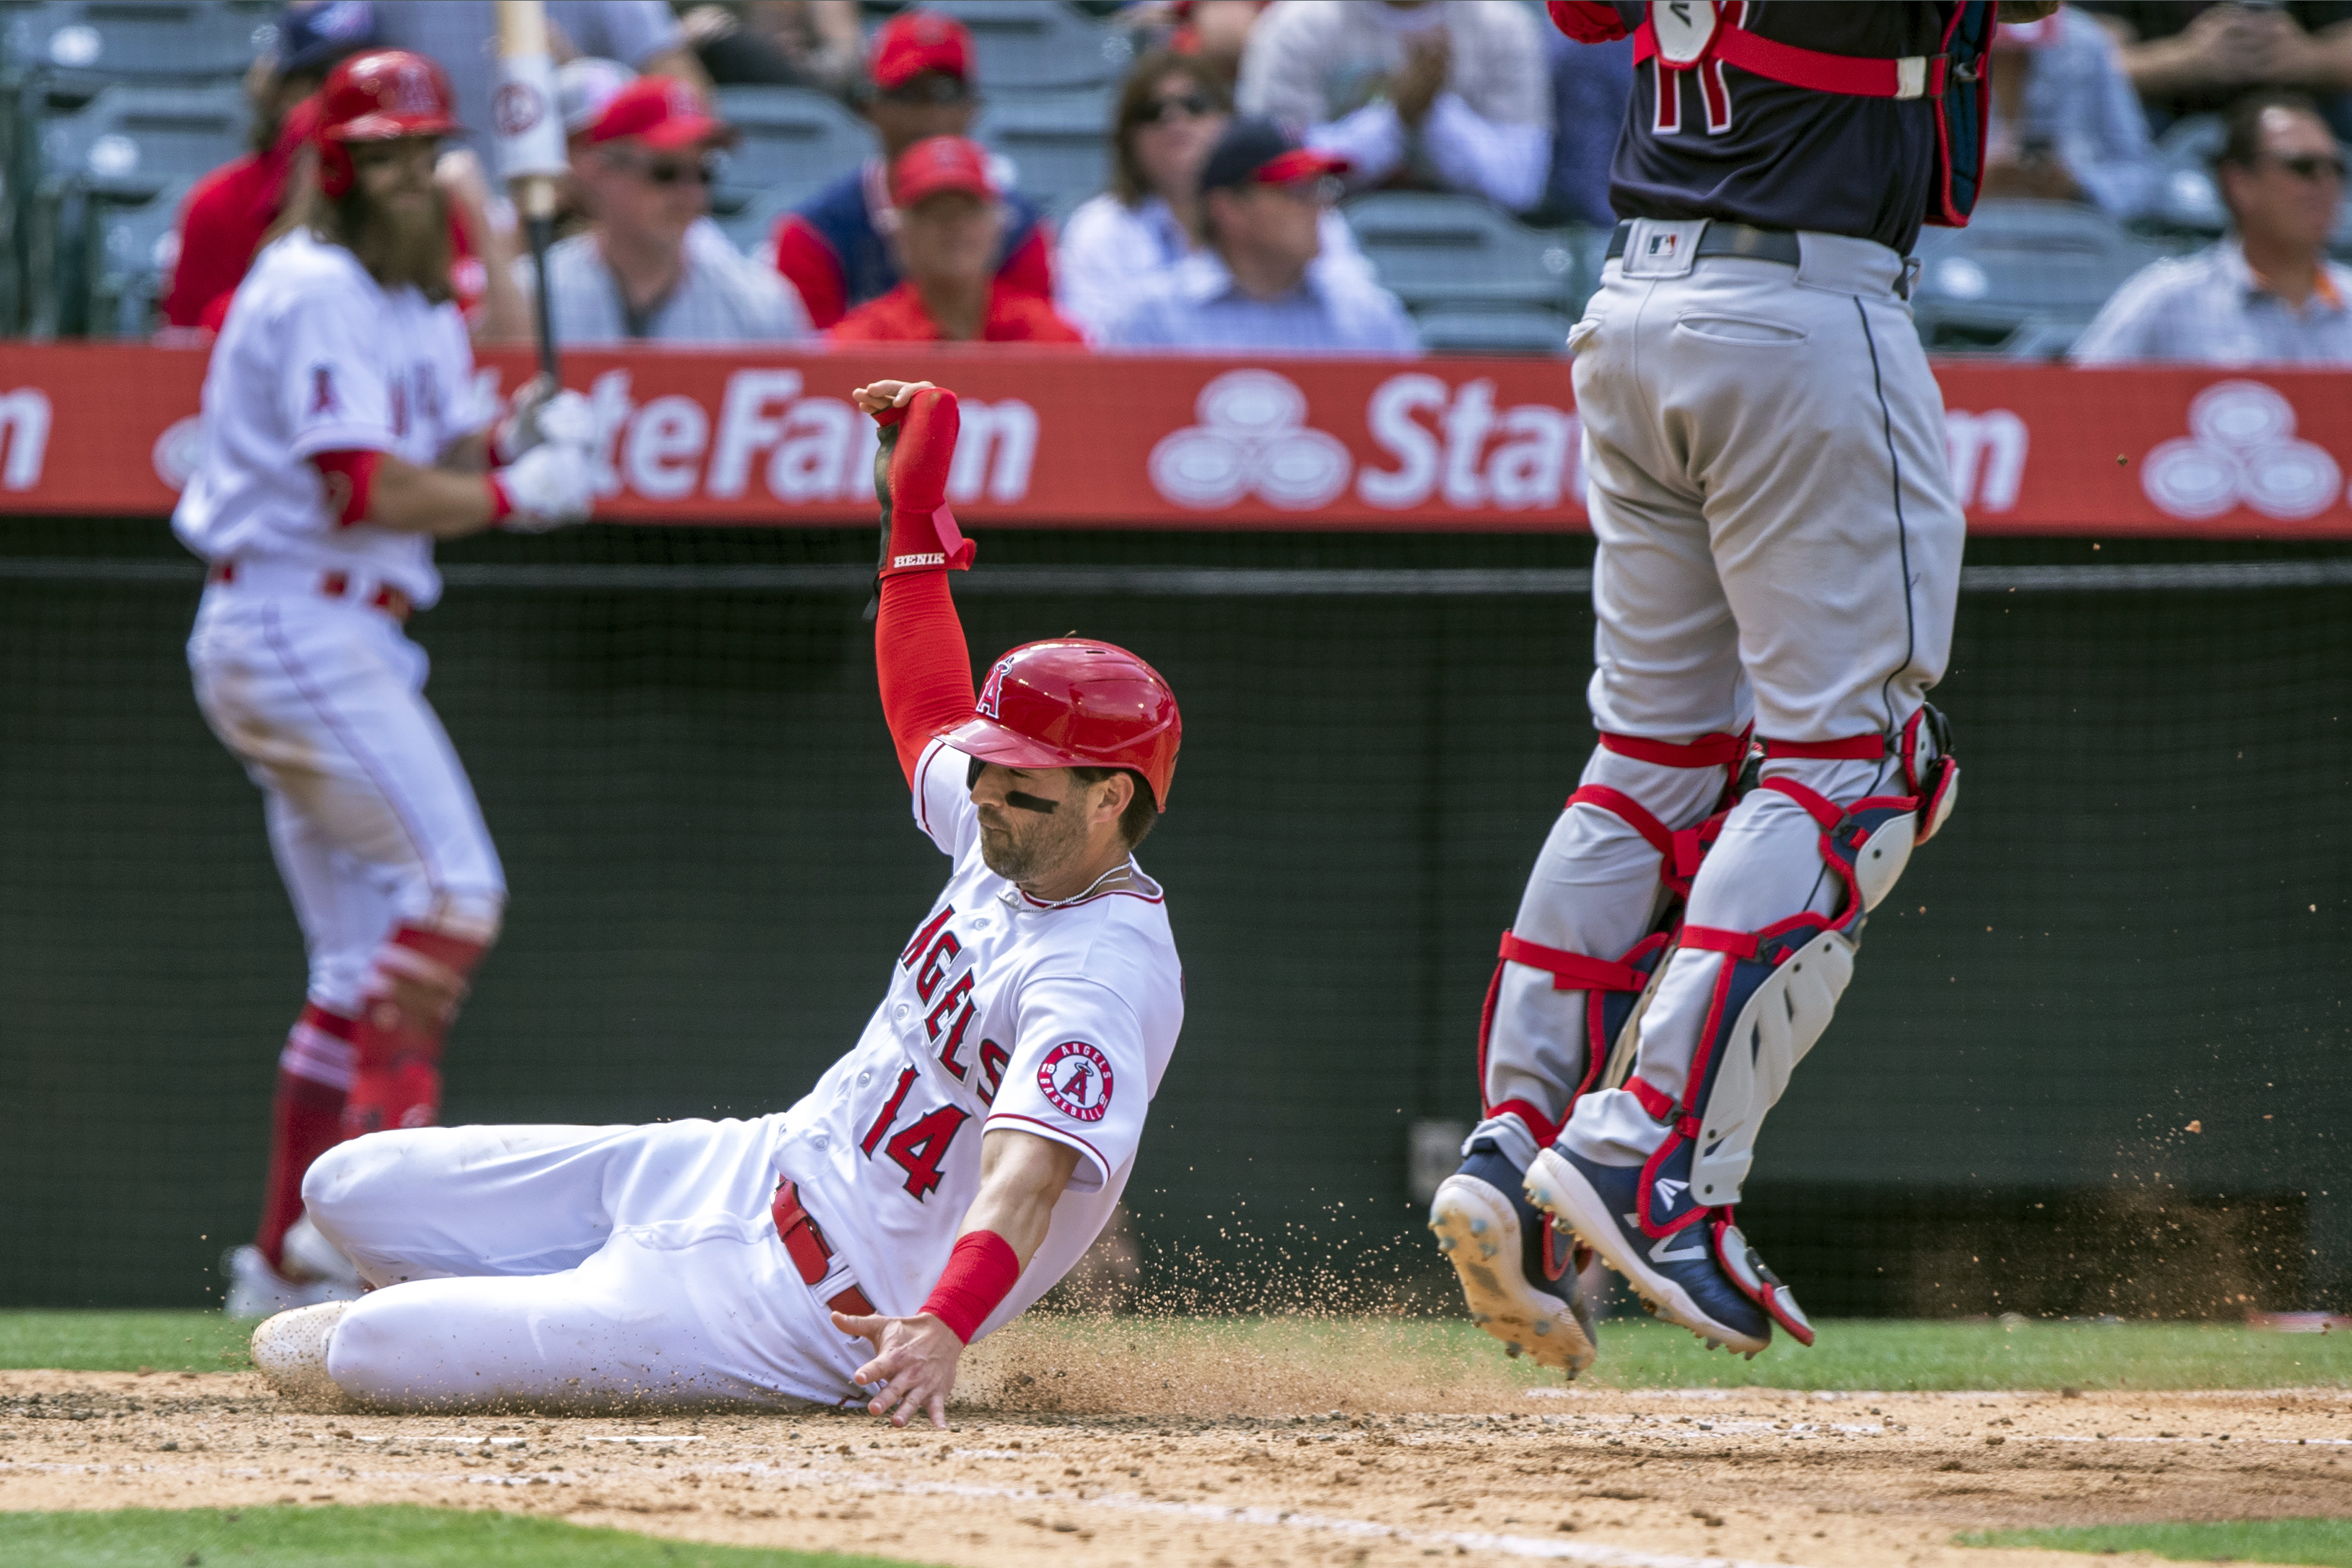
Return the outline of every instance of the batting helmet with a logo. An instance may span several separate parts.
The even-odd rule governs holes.
[[[1088,639],[1065,638],[1031,643],[1007,652],[992,665],[971,718],[940,733],[948,744],[971,757],[1016,768],[1101,767],[1135,770],[1148,783],[1156,808],[1165,811],[1181,739],[1181,715],[1168,683],[1140,658],[1114,645]]]
[[[437,63],[421,55],[395,48],[358,53],[341,61],[328,77],[319,93],[319,172],[321,187],[331,198],[347,195],[356,176],[347,146],[353,142],[381,142],[413,136],[440,136],[458,132],[448,79]]]

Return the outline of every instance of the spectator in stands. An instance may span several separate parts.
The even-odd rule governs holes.
[[[637,79],[638,74],[621,63],[597,57],[580,57],[564,62],[558,69],[558,103],[565,127],[568,160],[575,172],[588,144],[588,132],[614,96]],[[559,184],[555,224],[557,237],[567,237],[588,227],[592,220],[587,195],[576,174],[569,170]]]
[[[2273,91],[2252,96],[2231,110],[2216,175],[2237,232],[2192,258],[2158,262],[2131,279],[2111,299],[2072,352],[2077,364],[2158,361],[2234,365],[2259,363],[2352,364],[2352,269],[2329,262],[2325,247],[2342,205],[2347,167],[2331,130],[2307,97]]]
[[[906,279],[887,293],[853,310],[826,334],[835,342],[1026,342],[1078,344],[1084,339],[1045,299],[1013,289],[995,273],[1006,213],[989,170],[987,153],[975,142],[958,137],[936,137],[919,142],[898,157],[889,172],[897,247]]]
[[[1351,166],[1350,184],[1359,188],[1394,182],[1477,194],[1513,212],[1533,208],[1543,198],[1550,161],[1550,116],[1541,32],[1536,13],[1509,0],[1383,0],[1370,5],[1345,0],[1278,0],[1252,29],[1241,66],[1236,102],[1244,114],[1269,116],[1303,133],[1308,145],[1344,157]]]
[[[827,329],[853,308],[885,294],[900,281],[900,269],[888,243],[894,220],[886,172],[916,142],[931,138],[966,136],[976,110],[971,37],[961,23],[939,14],[912,10],[896,16],[876,31],[869,57],[869,79],[860,108],[881,142],[881,154],[832,183],[778,223],[773,240],[775,267],[798,292],[814,326]],[[1053,292],[1049,239],[1039,207],[1016,191],[1003,195],[1006,219],[997,275],[1014,290],[1050,300]]]
[[[1617,220],[1609,197],[1610,169],[1633,89],[1633,44],[1630,38],[1600,45],[1576,43],[1552,26],[1543,29],[1551,94],[1552,152],[1542,210],[1555,221],[1612,227]]]
[[[855,0],[737,0],[731,4],[700,4],[683,13],[681,21],[685,35],[710,79],[718,85],[768,85],[809,88],[846,99],[859,73],[863,48],[859,8]]]
[[[181,214],[178,258],[163,302],[164,320],[173,327],[215,326],[263,237],[285,205],[289,181],[316,124],[310,111],[295,112],[340,59],[374,42],[374,17],[365,0],[315,0],[289,6],[278,19],[274,47],[257,58],[244,82],[253,107],[252,153],[211,173],[190,191]],[[209,323],[205,314],[217,303],[218,310]]]
[[[2094,0],[2082,6],[2107,26],[2122,46],[2122,64],[2158,131],[2181,117],[2222,111],[2248,89],[2271,86],[2315,94],[2336,135],[2352,138],[2352,5],[2330,0],[2272,0],[2268,3],[2217,4],[2205,0]]]
[[[1274,121],[1244,117],[1230,123],[1206,159],[1200,178],[1199,234],[1207,247],[1137,286],[1130,307],[1102,335],[1106,346],[1308,353],[1360,352],[1407,354],[1418,352],[1418,335],[1397,299],[1354,269],[1313,268],[1320,248],[1320,221],[1346,163],[1335,155],[1303,147]]]
[[[2144,113],[2121,67],[2119,47],[2105,27],[2078,10],[2064,8],[2037,21],[2001,24],[1993,43],[1991,114],[1983,190],[1984,195],[2074,201],[2093,204],[2120,222],[2146,212],[2158,195],[2160,174]]]
[[[1232,118],[1225,85],[1213,64],[1200,58],[1160,51],[1142,56],[1130,69],[1113,110],[1111,190],[1081,205],[1064,224],[1055,256],[1056,302],[1063,314],[1097,338],[1125,308],[1136,288],[1199,249],[1199,179],[1202,163]],[[1372,275],[1346,221],[1336,210],[1326,209],[1320,224],[1321,252],[1311,267],[1353,268],[1369,282]]]
[[[1129,28],[1136,38],[1138,55],[1165,52],[1197,58],[1230,93],[1237,76],[1247,37],[1270,0],[1147,0],[1119,11],[1116,22]]]
[[[794,340],[807,336],[807,321],[798,301],[772,273],[726,246],[691,243],[688,236],[706,214],[713,150],[732,139],[729,127],[710,115],[698,90],[674,79],[646,76],[615,92],[585,134],[587,142],[573,170],[593,216],[588,230],[559,242],[547,255],[548,284],[557,340],[570,343],[614,343],[638,340],[711,343]],[[516,263],[516,275],[527,291],[536,285],[528,259]]]
[[[440,63],[449,77],[466,142],[487,163],[495,163],[490,104],[497,73],[497,32],[494,0],[373,0],[380,42],[428,56]],[[546,0],[545,11],[559,59],[589,55],[617,60],[642,73],[678,78],[702,89],[709,84],[669,6],[661,0]]]

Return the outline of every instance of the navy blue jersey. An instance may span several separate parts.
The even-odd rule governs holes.
[[[1813,230],[1870,238],[1907,255],[1915,242],[1937,184],[1937,107],[1929,100],[1860,97],[1790,86],[1728,65],[1720,67],[1728,101],[1727,123],[1714,131],[1698,71],[1684,71],[1665,79],[1681,89],[1671,132],[1658,131],[1655,61],[1640,64],[1611,170],[1610,202],[1620,217],[1717,217],[1768,228]],[[1879,58],[1935,55],[1940,50],[1950,5],[1929,0],[1874,0],[1869,5],[1821,0],[1749,0],[1743,25],[1760,37],[1831,54]],[[1640,3],[1614,5],[1630,32],[1650,9]]]

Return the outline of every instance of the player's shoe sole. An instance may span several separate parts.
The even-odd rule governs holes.
[[[1549,1147],[1540,1152],[1527,1173],[1527,1195],[1622,1275],[1652,1313],[1691,1331],[1714,1347],[1752,1355],[1769,1347],[1770,1322],[1722,1276],[1702,1223],[1664,1239],[1652,1239],[1631,1225],[1632,1193],[1612,1203],[1579,1167],[1580,1163]],[[1723,1313],[1706,1310],[1693,1291],[1702,1279],[1734,1301],[1761,1326],[1726,1322]],[[1628,1188],[1639,1184],[1639,1170],[1623,1172]]]
[[[1524,1255],[1518,1217],[1508,1197],[1476,1177],[1456,1173],[1439,1185],[1428,1222],[1439,1246],[1458,1274],[1474,1324],[1503,1342],[1508,1354],[1527,1356],[1573,1377],[1593,1363],[1598,1350],[1570,1300],[1534,1288],[1525,1279],[1520,1260]]]
[[[336,1300],[277,1313],[256,1327],[249,1344],[254,1364],[281,1400],[302,1410],[331,1413],[354,1408],[354,1402],[332,1382],[328,1370],[329,1349],[333,1331],[352,1303]]]

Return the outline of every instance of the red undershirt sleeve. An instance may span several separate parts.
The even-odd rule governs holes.
[[[939,731],[969,717],[974,709],[975,694],[968,647],[943,570],[885,577],[879,586],[877,628],[877,663],[883,710],[910,789],[922,752]]]

